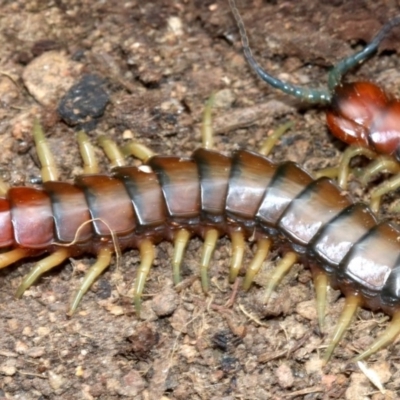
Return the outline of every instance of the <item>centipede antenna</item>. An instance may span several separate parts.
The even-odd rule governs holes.
[[[111,166],[114,167],[125,166],[126,162],[123,153],[114,141],[107,137],[103,135],[101,136],[100,136],[98,140],[100,145],[103,149],[106,155],[109,159],[111,163]]]
[[[393,192],[400,187],[400,174],[398,174],[385,181],[372,190],[370,196],[371,200],[370,201],[370,206],[373,212],[379,212],[379,207],[382,196],[388,193]]]
[[[208,271],[211,260],[212,255],[216,246],[219,236],[218,230],[214,229],[209,229],[206,233],[204,238],[204,242],[200,264],[200,273],[203,291],[207,294],[209,290],[209,286]]]
[[[229,279],[230,283],[234,283],[236,279],[242,265],[244,253],[246,247],[244,235],[242,231],[235,231],[230,234],[232,250],[232,254],[231,261]]]
[[[328,277],[326,273],[320,270],[314,273],[313,282],[314,280],[314,285],[316,293],[316,300],[317,308],[318,322],[321,333],[323,331],[325,316],[327,292],[329,286],[328,281]]]
[[[260,149],[259,153],[263,155],[268,156],[272,150],[273,148],[280,139],[282,136],[284,134],[294,126],[294,121],[290,121],[284,124],[283,124],[274,130],[272,134],[265,140]]]
[[[139,317],[141,308],[141,299],[147,277],[155,258],[155,252],[153,243],[149,239],[145,239],[139,244],[139,249],[141,262],[137,272],[136,278],[134,286],[134,304],[136,313]]]
[[[181,274],[180,269],[185,250],[191,235],[189,231],[185,229],[180,229],[176,234],[174,240],[174,252],[172,261],[173,269],[173,279],[175,286],[181,281]]]
[[[64,248],[59,248],[53,253],[38,262],[25,277],[18,288],[16,294],[16,298],[21,298],[24,292],[43,274],[53,268],[59,265],[69,257],[70,253],[68,249]]]
[[[34,119],[33,134],[37,153],[41,166],[41,174],[43,182],[50,181],[54,181],[58,180],[59,175],[56,164],[43,132],[43,130],[38,119]]]
[[[346,297],[345,302],[344,308],[337,324],[329,345],[326,350],[323,358],[323,362],[326,363],[328,362],[333,352],[337,345],[340,341],[344,333],[348,327],[359,306],[361,305],[361,297],[356,295],[350,295]]]
[[[352,360],[355,362],[362,360],[376,352],[382,348],[390,344],[400,333],[400,311],[398,311],[393,314],[393,317],[389,324],[389,325],[382,335],[365,351],[360,354]]]
[[[121,150],[123,154],[127,156],[130,155],[140,160],[145,163],[146,162],[152,157],[156,154],[146,146],[142,144],[134,142],[131,142],[124,146],[123,146]]]
[[[228,0],[233,14],[239,29],[244,55],[251,68],[255,71],[260,78],[273,87],[297,98],[309,102],[307,103],[322,104],[328,104],[331,100],[331,95],[328,90],[304,88],[283,81],[274,77],[265,71],[255,60],[250,47],[248,38],[244,24],[234,0]]]
[[[214,140],[213,140],[212,117],[212,109],[214,102],[214,95],[212,94],[206,103],[205,109],[204,109],[202,122],[201,129],[202,143],[202,147],[206,149],[213,149]]]
[[[261,238],[257,241],[257,249],[255,254],[250,264],[246,269],[246,273],[243,284],[243,289],[248,290],[252,283],[254,278],[260,269],[263,263],[268,256],[270,247],[272,243],[270,239],[265,237]]]
[[[376,52],[379,46],[382,41],[388,34],[393,28],[400,24],[400,15],[391,20],[386,23],[372,40],[369,44],[360,51],[342,60],[330,71],[328,79],[328,87],[331,91],[340,83],[343,76],[347,72],[358,64],[364,61],[369,57],[375,52]]]
[[[81,284],[79,288],[74,296],[67,314],[68,316],[72,316],[76,310],[82,298],[99,275],[109,266],[111,262],[111,258],[113,251],[107,248],[104,248],[99,251],[96,262],[92,265],[85,275]]]
[[[89,139],[87,135],[84,131],[80,131],[77,135],[77,139],[81,156],[83,161],[83,169],[85,174],[95,174],[99,173],[99,169],[97,159],[94,148]]]
[[[267,303],[272,293],[282,279],[292,267],[296,262],[298,258],[297,254],[293,252],[287,252],[281,260],[273,271],[272,275],[269,280],[265,291],[264,298],[264,303]]]
[[[17,248],[4,253],[0,253],[0,269],[4,268],[28,256],[29,256],[30,251],[27,249]]]

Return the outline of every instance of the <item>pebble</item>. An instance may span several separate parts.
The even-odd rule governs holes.
[[[72,61],[64,52],[58,51],[49,51],[36,58],[30,63],[25,68],[22,75],[23,82],[32,96],[42,105],[50,107],[58,103],[58,101],[74,83],[75,77],[79,75],[83,67],[82,64]]]
[[[87,74],[82,77],[80,81],[72,86],[60,101],[57,110],[61,118],[70,126],[75,126],[88,132],[92,130],[96,127],[98,120],[103,114],[109,100],[108,94],[104,88],[104,80],[98,76],[93,74]]]
[[[152,301],[152,308],[158,317],[162,317],[170,315],[174,312],[178,305],[178,295],[176,291],[171,288],[167,288],[154,297]]]

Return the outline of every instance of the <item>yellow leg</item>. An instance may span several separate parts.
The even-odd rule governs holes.
[[[201,260],[200,273],[203,291],[208,294],[209,286],[208,275],[208,271],[212,255],[219,237],[219,232],[215,229],[210,229],[206,232],[203,246],[203,250]]]
[[[16,297],[18,298],[22,297],[23,293],[44,273],[57,266],[69,257],[69,253],[68,249],[64,248],[60,248],[45,258],[39,261],[25,277],[22,282],[18,288],[16,293]]]
[[[203,114],[201,129],[202,143],[202,147],[206,149],[213,149],[214,145],[213,137],[212,120],[212,108],[214,101],[214,95],[211,95],[206,104]]]
[[[385,331],[368,349],[356,357],[353,361],[359,361],[367,357],[381,349],[389,344],[399,335],[400,331],[400,311],[394,312],[394,314],[392,319],[389,324],[388,328]]]
[[[231,234],[232,250],[232,255],[231,262],[229,279],[230,283],[234,283],[236,279],[242,265],[244,253],[246,247],[244,234],[240,231],[236,231]]]
[[[358,178],[362,185],[366,186],[368,182],[369,182],[376,176],[381,173],[387,173],[396,174],[400,173],[400,163],[395,160],[391,157],[380,156],[379,158],[370,163],[367,167],[362,169]]]
[[[99,169],[97,159],[95,153],[94,148],[85,132],[83,131],[79,131],[77,136],[81,157],[82,157],[84,166],[84,174],[95,174],[99,173]]]
[[[397,174],[384,182],[371,191],[371,196],[370,205],[371,209],[375,212],[379,212],[379,207],[382,196],[386,194],[394,191],[400,187],[400,174]]]
[[[328,277],[326,273],[322,271],[315,271],[314,274],[314,285],[316,293],[317,310],[319,327],[321,332],[323,331],[325,315],[326,304],[327,294],[327,290],[329,286]]]
[[[340,162],[339,166],[338,183],[341,188],[346,189],[347,187],[349,172],[350,170],[349,165],[352,158],[359,155],[362,155],[370,159],[373,159],[377,157],[376,153],[366,148],[350,146],[345,151]]]
[[[341,339],[344,333],[348,327],[353,317],[361,303],[360,296],[352,295],[346,297],[344,308],[340,317],[332,338],[323,358],[324,363],[328,362],[334,350]]]
[[[146,146],[135,142],[132,142],[128,144],[124,146],[123,146],[121,150],[125,156],[131,155],[145,163],[152,157],[156,154]]]
[[[106,155],[109,159],[112,167],[122,166],[126,165],[124,156],[122,152],[114,141],[110,139],[105,136],[101,136],[99,139],[99,143],[100,145],[103,149]]]
[[[111,263],[111,258],[113,251],[109,249],[105,248],[100,250],[96,261],[90,268],[87,272],[83,280],[72,301],[67,315],[71,317],[76,310],[84,294],[85,294],[96,279]]]
[[[176,286],[181,280],[181,276],[180,269],[185,250],[191,235],[186,229],[180,229],[176,234],[174,240],[174,252],[172,264],[173,266],[173,281]]]
[[[257,241],[257,250],[250,264],[246,270],[246,275],[243,284],[243,289],[248,290],[252,283],[255,276],[261,268],[262,264],[268,255],[271,244],[271,240],[267,238],[262,238]]]
[[[269,280],[265,293],[264,298],[264,302],[267,303],[272,293],[282,279],[296,262],[298,258],[297,254],[293,252],[288,252],[281,260],[273,271],[272,275]]]
[[[273,148],[280,139],[283,134],[284,134],[295,125],[293,121],[290,121],[280,126],[276,129],[274,131],[264,142],[261,147],[259,153],[266,156],[269,155]]]
[[[141,243],[139,247],[140,255],[141,262],[137,272],[136,279],[134,287],[134,302],[136,313],[139,317],[141,308],[141,297],[143,293],[145,282],[154,260],[155,256],[155,252],[153,243],[148,239],[144,239]]]
[[[41,173],[42,178],[43,182],[50,181],[54,181],[58,180],[59,174],[52,154],[46,140],[41,126],[38,120],[35,118],[33,129],[33,135],[39,160],[42,166]]]
[[[0,269],[4,268],[30,255],[30,251],[26,249],[15,249],[4,253],[0,253]]]

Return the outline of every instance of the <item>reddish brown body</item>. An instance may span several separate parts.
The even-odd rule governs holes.
[[[46,182],[42,190],[22,187],[10,189],[6,198],[0,201],[1,247],[18,247],[30,249],[32,255],[57,249],[58,245],[71,243],[70,250],[74,255],[86,252],[97,254],[101,248],[114,246],[111,236],[111,230],[116,236],[121,248],[136,248],[144,238],[155,242],[172,239],[177,230],[184,228],[201,237],[208,228],[216,228],[220,233],[229,235],[235,231],[243,231],[247,237],[265,235],[275,238],[277,244],[284,242],[328,274],[333,284],[345,293],[360,293],[365,306],[391,314],[400,307],[400,230],[388,222],[377,224],[374,216],[367,206],[353,203],[330,179],[313,180],[303,169],[292,163],[274,164],[265,157],[246,151],[237,151],[231,159],[213,151],[198,149],[190,159],[155,156],[147,164],[140,167],[118,167],[109,175],[84,175],[76,178],[75,184],[59,182]]]
[[[387,154],[400,159],[400,101],[390,98],[381,88],[374,84],[369,82],[355,82],[353,83],[343,84],[335,88],[331,102],[331,106],[327,113],[327,123],[333,135],[348,144],[357,146],[368,147],[380,154]]]

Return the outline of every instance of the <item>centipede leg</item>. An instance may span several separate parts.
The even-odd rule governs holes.
[[[281,260],[278,264],[268,282],[264,296],[264,302],[267,303],[272,293],[281,280],[283,278],[296,262],[298,258],[297,254],[293,252],[288,252]]]
[[[103,149],[106,155],[109,159],[112,167],[123,166],[126,164],[124,155],[123,153],[114,141],[110,139],[105,136],[101,136],[99,139],[99,144]]]
[[[83,161],[84,167],[83,169],[85,174],[95,174],[99,173],[99,169],[97,159],[95,153],[94,148],[85,132],[81,131],[77,134],[77,139],[81,156]]]
[[[173,281],[176,286],[181,280],[181,276],[180,269],[185,250],[191,235],[190,236],[190,232],[185,229],[180,229],[176,234],[174,240],[174,253],[172,261],[173,269]]]
[[[60,248],[47,257],[39,261],[25,277],[22,282],[18,288],[16,293],[16,297],[18,298],[22,297],[23,293],[44,273],[55,267],[59,265],[64,261],[70,256],[69,250],[66,248]]]
[[[207,102],[203,113],[203,117],[201,127],[202,147],[206,149],[212,149],[214,143],[213,139],[212,118],[212,108],[214,101],[214,97],[215,96],[211,95]]]
[[[140,243],[139,247],[141,263],[138,269],[135,283],[134,288],[134,302],[136,313],[139,317],[141,308],[141,297],[143,292],[146,279],[149,272],[153,263],[155,256],[155,252],[153,243],[150,240],[146,239]]]
[[[351,159],[359,155],[362,155],[370,159],[373,159],[377,157],[377,153],[374,152],[366,148],[358,146],[349,146],[345,151],[337,168],[331,168],[323,169],[318,171],[314,174],[316,178],[324,177],[326,176],[332,178],[337,177],[338,184],[341,188],[346,189],[350,172],[350,165]]]
[[[318,321],[319,327],[321,332],[323,331],[325,316],[326,302],[327,296],[327,292],[329,285],[328,281],[328,277],[326,273],[320,270],[313,270],[313,280],[316,293],[316,298]]]
[[[358,179],[360,180],[361,184],[366,186],[368,182],[372,180],[376,176],[379,174],[384,173],[396,174],[400,173],[400,165],[397,161],[390,157],[382,156],[375,160],[366,167],[362,169],[358,175],[359,175]]]
[[[205,233],[203,248],[200,266],[200,273],[203,291],[208,294],[209,286],[208,271],[211,260],[212,255],[216,246],[219,236],[219,232],[215,229],[210,229]]]
[[[125,156],[131,155],[145,163],[146,162],[152,157],[156,154],[146,146],[142,144],[134,142],[131,142],[122,147],[121,150]]]
[[[100,250],[96,261],[90,268],[87,272],[83,280],[72,301],[67,315],[71,317],[76,310],[83,296],[88,290],[93,283],[100,274],[110,265],[113,252],[112,250],[105,248]]]
[[[30,255],[30,251],[27,249],[25,249],[18,248],[4,253],[0,253],[0,269],[4,268]]]
[[[268,256],[270,247],[272,243],[270,239],[266,238],[262,238],[257,241],[257,250],[249,266],[246,271],[246,275],[244,279],[243,286],[243,290],[248,290],[250,287],[256,274],[257,274],[266,258]]]
[[[394,340],[400,333],[400,311],[394,312],[394,314],[392,319],[389,324],[388,328],[385,331],[367,350],[355,357],[353,361],[359,361],[371,355],[394,341]]]
[[[329,345],[326,350],[323,359],[324,363],[328,362],[333,352],[349,325],[358,308],[361,304],[361,300],[360,296],[354,295],[350,295],[346,297],[345,302],[344,308],[340,317]]]
[[[34,120],[33,135],[36,147],[37,154],[42,167],[41,172],[42,179],[44,182],[49,181],[54,181],[58,180],[59,175],[55,161],[48,145],[42,128],[38,120]]]
[[[289,121],[275,129],[271,135],[264,141],[260,149],[259,153],[266,156],[269,155],[273,148],[277,143],[282,136],[284,134],[294,126],[294,122],[293,121]]]
[[[232,232],[230,236],[231,240],[232,253],[229,279],[230,283],[234,283],[236,279],[242,265],[244,253],[246,247],[244,235],[242,231],[236,231]]]
[[[375,212],[379,212],[379,207],[382,196],[386,194],[394,191],[400,187],[400,174],[399,174],[392,177],[384,182],[373,190],[371,192],[371,196],[370,205],[371,209]]]

